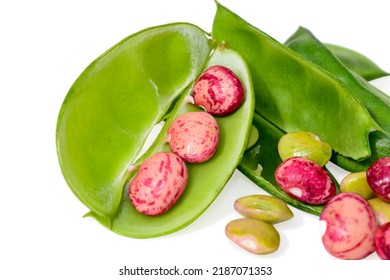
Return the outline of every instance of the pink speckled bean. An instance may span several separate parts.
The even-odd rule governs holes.
[[[219,143],[219,129],[215,118],[206,112],[188,112],[178,117],[173,121],[168,130],[168,139],[171,150],[187,162],[194,163],[199,163],[207,161],[214,155]]]
[[[129,188],[129,194],[130,200],[136,210],[146,215],[154,216],[162,214],[172,207],[180,197],[186,188],[188,177],[188,172],[185,163],[181,158],[174,154],[169,152],[159,152],[146,159],[141,165],[137,174],[131,182]]]
[[[275,177],[276,181],[287,194],[294,198],[306,203],[318,205],[319,204],[323,204],[330,200],[336,193],[336,187],[332,179],[321,166],[311,160],[301,157],[291,157],[281,163],[275,171]]]
[[[244,89],[240,80],[229,68],[223,66],[217,65],[209,68],[198,78],[194,85],[193,96],[195,105],[204,108],[209,113],[213,115],[221,116],[229,114],[238,109],[244,98]]]
[[[367,181],[370,186],[377,196],[390,203],[390,157],[384,157],[377,160],[370,165],[366,172],[367,177]]]
[[[376,251],[379,257],[384,260],[390,260],[390,222],[380,226],[377,230],[375,234],[375,243]]]
[[[329,253],[335,257],[342,259],[349,259],[354,260],[363,259],[375,251],[374,240],[375,232],[377,228],[377,223],[374,214],[366,200],[358,194],[345,192],[337,195],[328,202],[324,208],[320,216],[320,220],[326,222],[326,230],[322,238],[323,245]]]

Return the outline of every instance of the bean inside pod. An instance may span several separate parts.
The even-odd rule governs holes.
[[[248,68],[245,61],[233,50],[218,47],[212,51],[206,33],[191,24],[171,24],[163,26],[150,28],[132,35],[109,50],[87,67],[72,87],[61,109],[57,129],[57,148],[64,176],[71,188],[77,196],[91,211],[84,216],[92,217],[109,229],[124,236],[140,238],[147,238],[169,234],[190,224],[206,210],[223,188],[239,163],[246,146],[254,110],[254,95]],[[155,217],[146,216],[135,210],[128,198],[128,185],[136,174],[141,163],[151,155],[161,151],[169,151],[169,147],[165,141],[169,125],[178,116],[188,112],[202,110],[186,102],[192,92],[193,84],[197,77],[206,69],[213,65],[224,65],[233,71],[240,79],[245,90],[245,99],[240,108],[231,115],[216,119],[220,129],[221,142],[212,159],[202,164],[188,164],[188,182],[186,190],[176,204],[166,214]],[[164,126],[149,149],[142,156],[138,155],[149,133],[163,119]],[[139,65],[143,66],[144,72],[139,72]],[[111,88],[108,95],[106,88]]]

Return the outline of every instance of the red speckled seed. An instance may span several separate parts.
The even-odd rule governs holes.
[[[321,166],[317,164],[313,161],[302,157],[291,157],[281,163],[275,172],[275,177],[276,181],[286,193],[295,198],[306,203],[313,204],[323,204],[330,200],[336,193],[336,187],[332,179]]]
[[[390,260],[390,222],[385,224],[384,224],[377,229],[375,236],[375,243],[376,251],[379,257],[384,260]]]
[[[153,155],[144,161],[141,165],[137,174],[131,182],[129,188],[129,196],[131,202],[137,211],[146,215],[154,216],[159,215],[164,213],[175,204],[182,194],[187,184],[188,174],[187,168],[184,161],[175,154],[167,152],[161,152]]]
[[[326,204],[320,216],[320,220],[326,222],[326,230],[322,238],[323,245],[328,252],[335,257],[342,259],[349,259],[354,260],[363,259],[375,251],[374,241],[375,233],[377,226],[375,216],[367,201],[358,194],[345,192],[337,195]]]
[[[219,129],[215,118],[206,112],[190,112],[179,116],[173,121],[168,130],[168,139],[171,150],[187,162],[194,163],[200,163],[206,161],[212,157],[218,147],[219,139]]]
[[[194,85],[193,96],[195,105],[204,108],[209,113],[213,115],[221,116],[229,114],[238,109],[244,98],[244,89],[241,82],[234,72],[226,67],[217,65],[209,68],[198,78]]]
[[[390,157],[385,157],[377,160],[373,163],[369,167],[366,172],[367,180],[368,183],[376,195],[386,201],[390,203]]]

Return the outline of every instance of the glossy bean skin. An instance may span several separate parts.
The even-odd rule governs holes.
[[[351,192],[359,194],[359,195],[368,200],[371,199],[375,198],[376,196],[372,189],[368,184],[365,170],[361,172],[354,172],[347,175],[341,180],[340,185],[340,191],[343,192]]]
[[[238,168],[242,173],[262,189],[276,197],[284,201],[288,204],[296,208],[311,214],[319,216],[323,208],[323,205],[315,205],[302,202],[290,196],[280,188],[275,179],[274,173],[277,168],[282,162],[281,158],[279,156],[277,147],[280,139],[285,133],[282,131],[259,114],[255,113],[253,120],[253,124],[261,134],[256,143],[244,153],[244,156]],[[336,187],[338,193],[339,187],[336,180],[334,180]]]
[[[284,201],[273,196],[265,195],[248,195],[237,199],[234,204],[235,210],[243,216],[246,217],[263,221],[274,224],[286,221],[293,218],[293,213],[288,207]]]
[[[247,60],[251,70],[256,96],[256,111],[261,113],[264,117],[286,132],[297,131],[308,131],[317,135],[324,141],[330,144],[333,149],[343,155],[357,160],[368,157],[371,152],[370,147],[366,140],[371,131],[381,129],[357,97],[352,93],[350,88],[323,69],[272,38],[223,6],[217,3],[217,11],[214,21],[212,34],[218,42],[224,42],[237,51]],[[283,79],[278,78],[283,75]],[[310,83],[306,81],[316,81]],[[324,90],[328,94],[323,94]]]
[[[227,224],[225,228],[225,232],[226,236],[230,239],[236,244],[242,248],[252,253],[261,255],[268,254],[275,252],[279,248],[280,242],[280,236],[278,232],[273,225],[266,222],[250,218],[241,218],[232,221]]]
[[[160,152],[155,154],[154,154],[143,162],[138,170],[137,174],[131,182],[129,188],[129,198],[132,204],[138,212],[151,216],[155,216],[163,214],[169,210],[180,198],[187,185],[188,177],[188,171],[185,163],[181,157],[169,152]]]
[[[382,225],[386,223],[390,222],[390,203],[386,202],[380,198],[376,197],[376,198],[369,199],[368,202],[373,210],[377,220],[378,225]]]
[[[239,108],[244,98],[244,91],[241,82],[234,72],[228,68],[218,65],[209,68],[199,77],[195,83],[193,92],[194,104],[204,109],[209,113],[216,116],[222,116],[230,114]]]
[[[313,161],[302,157],[291,157],[284,161],[278,167],[275,172],[275,177],[276,181],[283,190],[291,196],[303,202],[316,205],[324,204],[336,195],[336,187],[332,179],[320,165]]]
[[[390,203],[390,157],[385,157],[377,160],[370,165],[366,172],[367,180],[368,183],[377,196]]]
[[[178,117],[173,121],[168,130],[168,140],[171,150],[187,162],[192,163],[201,163],[210,159],[216,151],[219,143],[219,129],[217,121],[215,120],[213,116],[206,112],[188,112]]]
[[[383,260],[390,260],[390,222],[380,226],[377,230],[375,236],[375,241],[376,251],[379,257]]]
[[[359,195],[352,193],[340,193],[327,203],[320,216],[320,220],[326,222],[326,230],[322,238],[323,243],[327,251],[335,258],[356,260],[365,258],[375,251],[374,238],[377,227],[375,216],[367,201]]]
[[[280,156],[283,161],[289,158],[289,157],[298,156],[304,157],[314,161],[321,166],[324,166],[331,159],[332,150],[329,144],[321,140],[315,135],[309,132],[298,131],[285,134],[278,142],[278,151]]]

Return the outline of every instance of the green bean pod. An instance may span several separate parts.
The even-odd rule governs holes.
[[[355,161],[338,153],[334,153],[332,161],[343,168],[352,171],[362,171],[367,169],[370,164],[378,158],[385,157],[390,155],[390,116],[388,113],[390,109],[390,97],[374,87],[362,78],[359,78],[357,74],[352,72],[344,65],[306,28],[300,27],[284,44],[304,56],[311,61],[327,71],[342,83],[348,86],[352,91],[361,101],[367,109],[372,117],[381,126],[381,131],[375,131],[369,134],[370,147],[372,152],[370,157],[361,161]]]
[[[381,131],[380,127],[359,99],[348,86],[320,67],[298,53],[278,42],[271,37],[247,22],[217,2],[217,10],[214,20],[212,34],[217,41],[224,42],[242,55],[249,65],[256,97],[256,111],[285,132],[298,131],[308,131],[317,135],[324,141],[330,144],[335,151],[343,156],[357,160],[362,160],[371,156],[371,151],[368,139],[370,131]]]
[[[132,35],[113,47],[88,66],[72,86],[61,108],[57,125],[57,151],[62,172],[73,193],[91,210],[86,216],[95,218],[104,226],[116,233],[129,237],[146,238],[164,235],[178,230],[190,224],[205,211],[218,195],[237,167],[245,150],[252,121],[254,106],[254,95],[248,68],[241,56],[232,50],[223,47],[213,49],[206,33],[194,25],[183,23],[179,23],[149,28]],[[217,151],[209,161],[201,164],[187,164],[189,180],[185,191],[176,204],[165,214],[155,217],[146,216],[135,210],[128,198],[128,186],[143,161],[156,152],[170,150],[166,140],[168,127],[177,116],[186,112],[202,110],[187,102],[196,78],[208,67],[215,64],[227,66],[240,78],[245,90],[245,100],[239,109],[229,116],[216,118],[220,131],[220,141]],[[163,120],[164,124],[152,145],[143,155],[139,154],[147,138],[154,126]]]
[[[75,81],[64,100],[57,120],[57,152],[63,175],[74,194],[94,212],[104,216],[112,216],[116,211],[121,200],[123,185],[128,179],[129,173],[128,169],[135,159],[152,128],[164,117],[172,103],[182,92],[200,73],[210,52],[207,38],[203,31],[194,26],[186,24],[175,24],[156,27],[141,31],[126,38],[108,50],[89,65]]]
[[[356,73],[363,78],[368,81],[383,77],[390,75],[389,73],[385,71],[370,59],[366,56],[361,53],[351,49],[341,46],[333,44],[325,43],[325,47],[331,51],[347,68]]]

